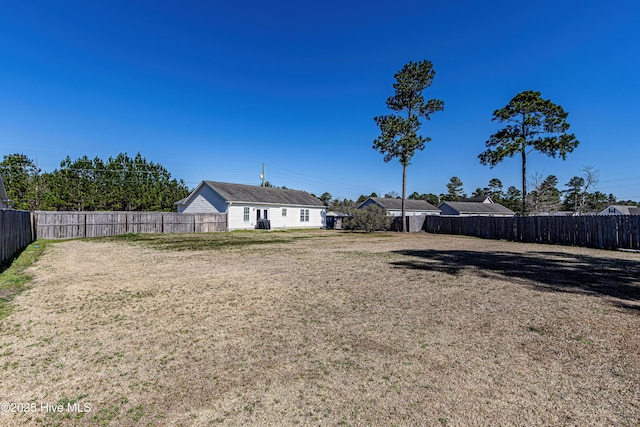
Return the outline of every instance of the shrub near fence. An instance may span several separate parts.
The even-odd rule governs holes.
[[[56,239],[110,236],[131,233],[186,233],[227,231],[226,214],[183,214],[163,212],[84,212],[36,211],[34,215],[36,237],[44,239]]]
[[[31,213],[26,211],[6,210],[0,210],[0,264],[9,260],[17,253],[33,242],[34,238],[32,227]]]
[[[640,216],[636,215],[618,216],[604,216],[550,217],[535,216],[529,217],[458,217],[430,216],[425,219],[423,230],[432,233],[465,235],[483,238],[533,243],[554,244],[609,249],[640,249]]]

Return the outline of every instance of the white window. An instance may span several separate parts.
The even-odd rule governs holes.
[[[285,217],[287,216],[287,210],[286,208],[282,208],[282,216]]]
[[[609,209],[609,213],[615,213],[615,208],[611,207]]]
[[[250,220],[250,208],[248,207],[244,207],[244,212],[243,221],[245,222],[249,222]]]
[[[301,209],[300,212],[300,222],[309,222],[309,209]]]

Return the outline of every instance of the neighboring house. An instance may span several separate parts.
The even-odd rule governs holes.
[[[621,205],[611,205],[597,214],[599,215],[640,215],[640,207]]]
[[[387,198],[369,197],[357,207],[358,210],[370,205],[377,205],[384,209],[387,215],[397,216],[401,216],[401,199]],[[426,201],[422,200],[405,199],[405,216],[428,215],[440,215],[440,210]]]
[[[500,204],[491,202],[473,202],[450,201],[446,202],[442,202],[438,207],[441,211],[441,216],[487,216],[510,217],[515,215],[514,212]]]
[[[1,176],[0,178],[0,209],[10,209],[10,201],[8,197],[7,196],[2,178]]]
[[[269,219],[272,228],[280,229],[289,228],[321,228],[325,226],[325,218],[326,208],[321,201],[307,192],[296,190],[209,181],[202,181],[191,193],[188,197],[175,203],[178,213],[227,213],[227,230],[255,229],[259,219]]]

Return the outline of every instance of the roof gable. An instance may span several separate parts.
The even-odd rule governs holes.
[[[600,212],[600,214],[602,214],[611,213],[609,209],[615,209],[615,211],[620,213],[622,215],[640,215],[640,207],[638,207],[627,205],[611,205],[607,207],[607,208]]]
[[[210,181],[203,181],[204,184],[208,186],[228,202],[239,203],[243,202],[248,203],[313,206],[324,207],[324,204],[318,199],[305,191],[268,187],[256,186]]]

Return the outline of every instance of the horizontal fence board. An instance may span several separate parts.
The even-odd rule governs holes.
[[[226,214],[182,214],[170,212],[65,212],[35,211],[34,215],[35,221],[35,236],[42,239],[58,239],[111,236],[130,233],[182,233],[205,232],[218,232],[227,230],[227,220]]]
[[[423,230],[430,233],[474,236],[482,238],[532,243],[552,244],[609,249],[640,249],[640,215],[613,216],[603,215],[601,216],[551,217],[534,216],[528,217],[459,217],[427,216],[424,221]]]
[[[31,213],[26,211],[4,210],[0,210],[0,262],[3,263],[9,261],[18,253],[34,240],[32,224],[32,218]]]
[[[206,232],[217,232],[226,231],[227,227],[226,215],[214,214],[194,214],[195,220],[195,233]]]
[[[195,219],[193,214],[165,213],[163,215],[164,233],[191,233],[195,232]]]
[[[34,213],[36,226],[36,236],[40,239],[61,239],[86,237],[85,224],[85,214],[76,212],[50,212],[40,211]]]
[[[85,212],[85,223],[86,237],[102,237],[118,235],[127,233],[127,222],[126,213],[122,212]]]
[[[162,222],[162,212],[128,212],[126,217],[127,225],[127,233],[163,233]]]

